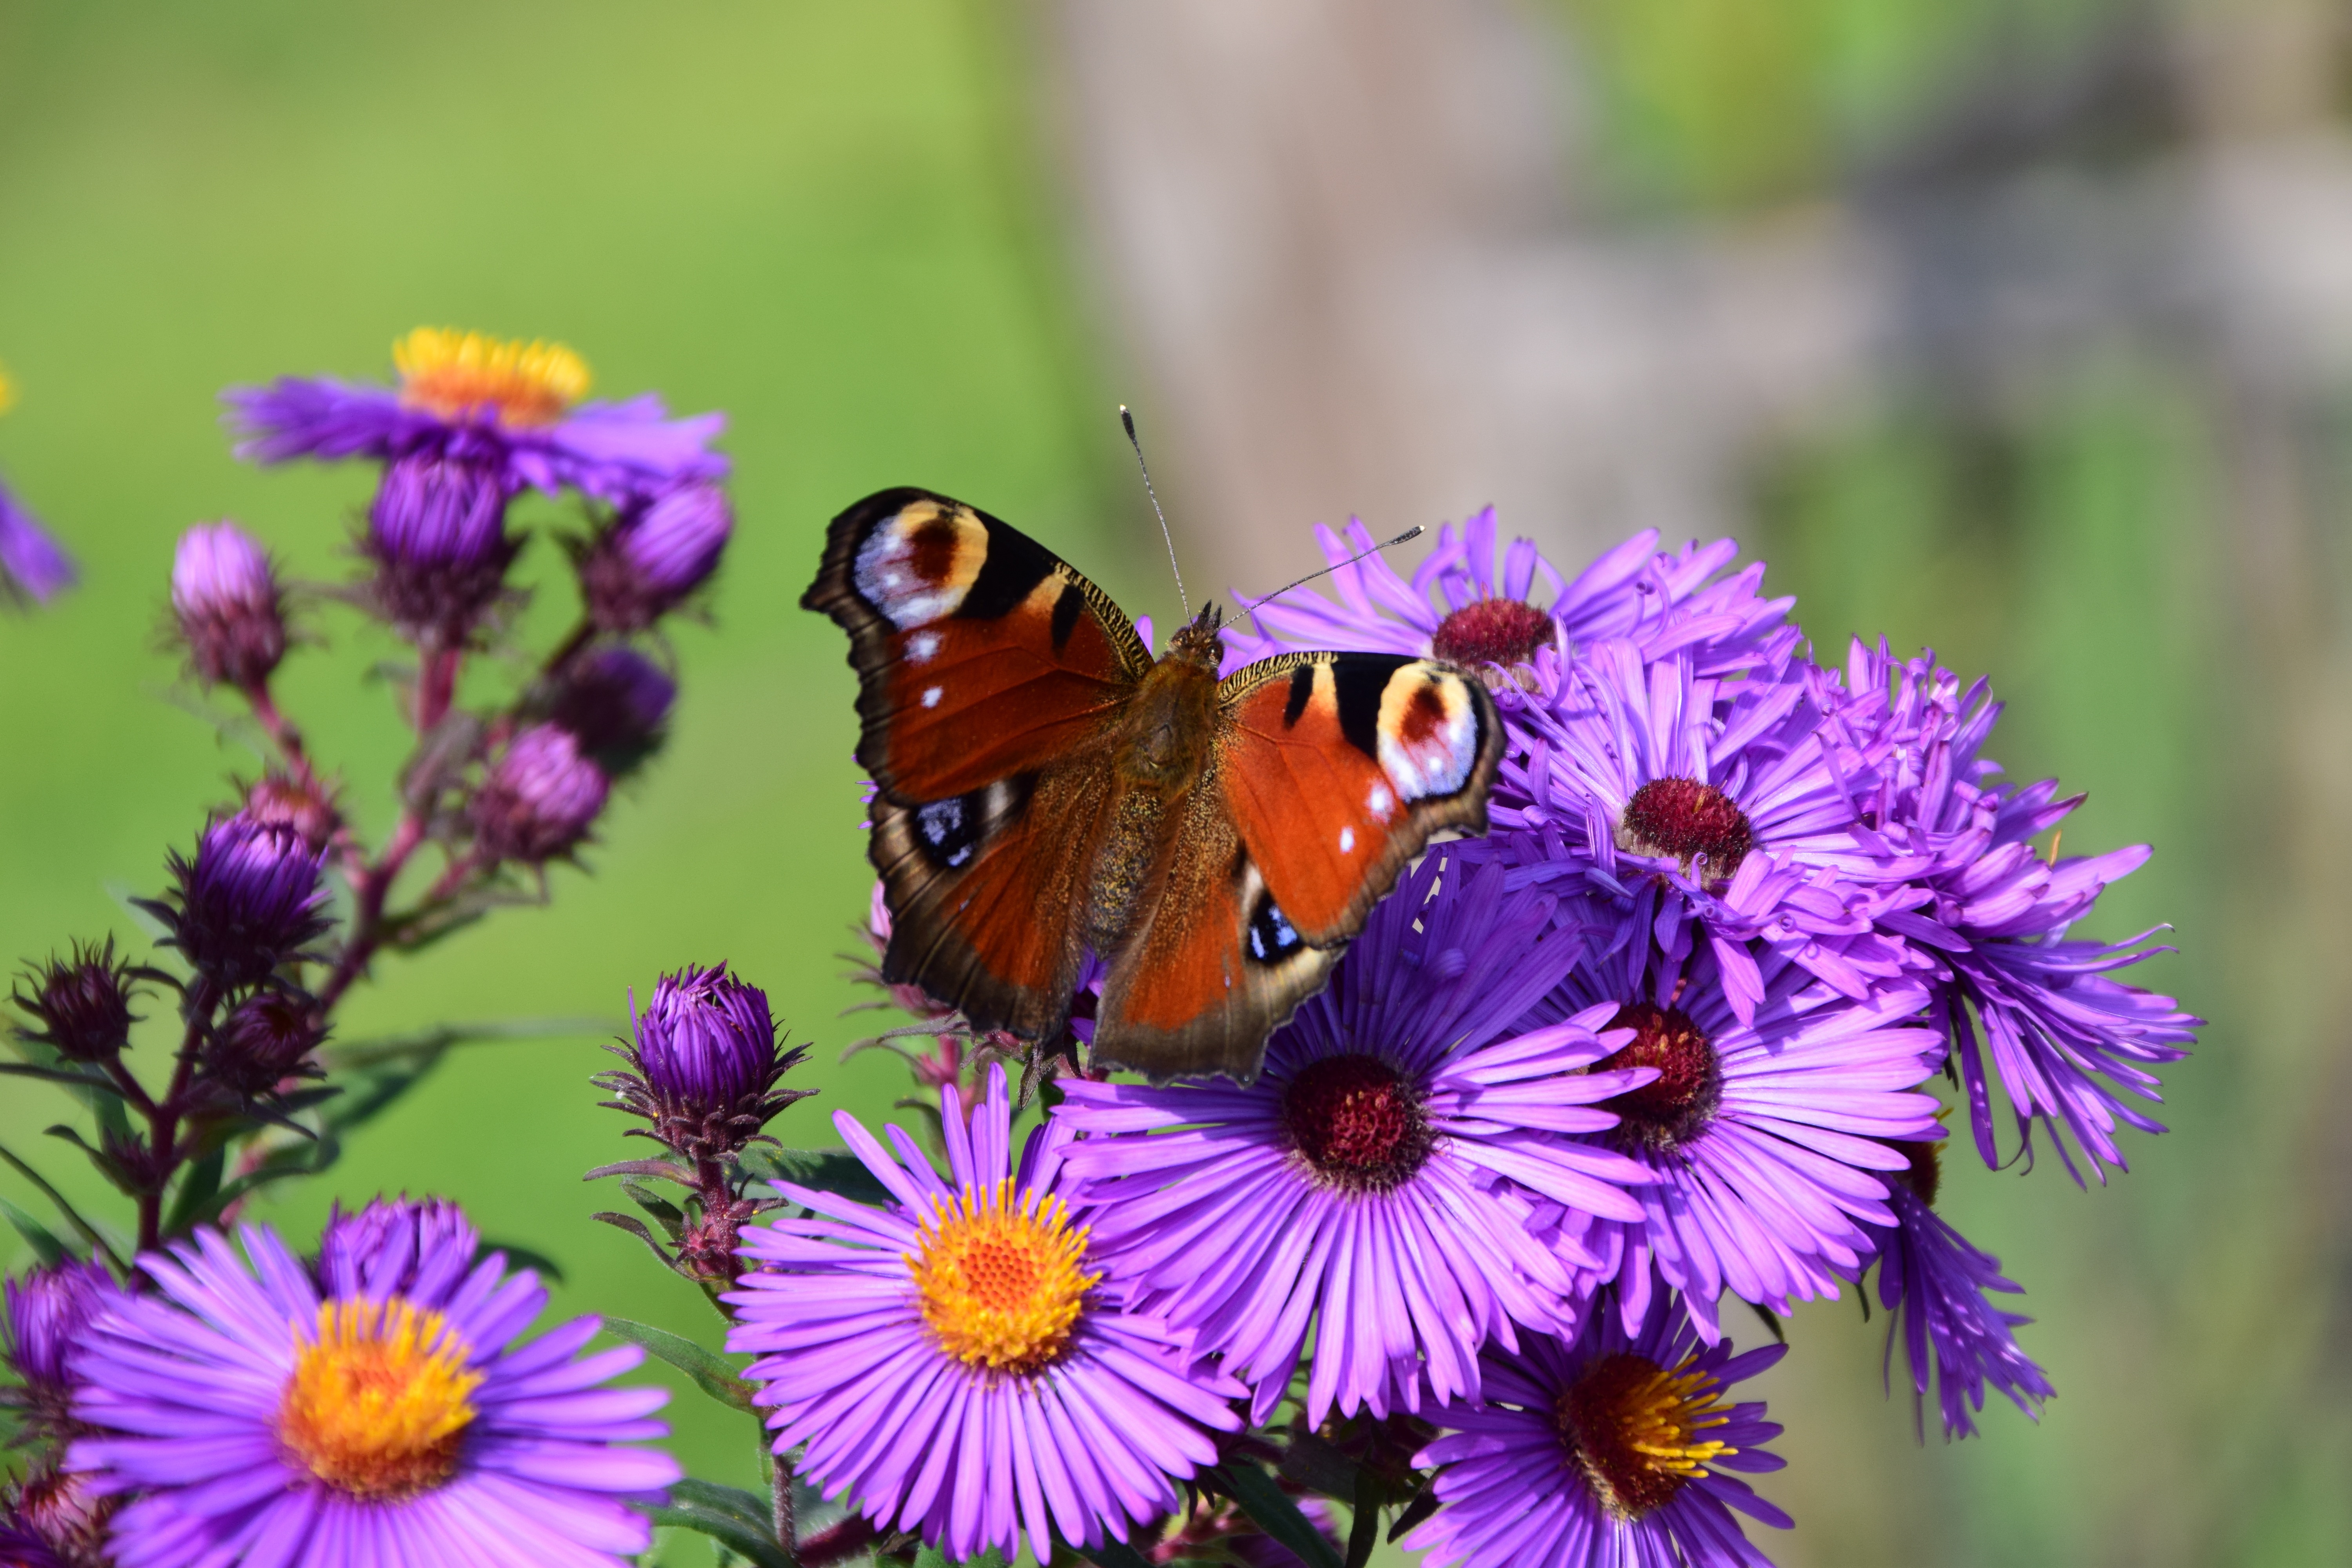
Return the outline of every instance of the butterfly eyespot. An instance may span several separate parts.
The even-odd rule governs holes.
[[[950,869],[960,867],[971,858],[976,837],[964,797],[958,797],[921,805],[915,814],[918,837],[930,858]]]
[[[989,539],[985,525],[966,509],[947,507],[932,501],[918,501],[875,528],[856,551],[852,574],[857,593],[899,628],[913,628],[945,619],[961,609],[989,555]]]
[[[1428,666],[1405,667],[1391,676],[1381,694],[1376,729],[1376,756],[1403,800],[1415,801],[1453,795],[1465,786],[1477,764],[1484,741],[1482,714],[1460,677],[1433,673]]]
[[[1271,897],[1262,895],[1249,922],[1246,940],[1250,956],[1258,963],[1271,964],[1285,959],[1303,946],[1303,941]]]

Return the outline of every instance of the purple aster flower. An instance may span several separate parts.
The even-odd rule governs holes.
[[[370,510],[362,552],[376,568],[368,588],[381,612],[407,637],[432,637],[444,646],[459,646],[477,621],[502,592],[506,574],[522,545],[504,531],[509,489],[495,466],[479,460],[417,453],[388,464]]]
[[[646,1007],[640,1013],[631,999],[635,1043],[605,1047],[628,1064],[629,1070],[600,1074],[591,1081],[618,1097],[604,1106],[646,1119],[649,1129],[630,1129],[633,1134],[652,1137],[695,1163],[727,1159],[755,1141],[774,1143],[761,1129],[785,1107],[815,1090],[775,1089],[778,1078],[804,1060],[806,1047],[782,1049],[765,992],[730,974],[723,962],[709,968],[689,967],[659,979]]]
[[[237,455],[268,464],[296,458],[392,459],[420,453],[488,463],[510,490],[528,485],[552,493],[565,486],[616,503],[634,493],[688,479],[721,478],[728,459],[708,449],[725,425],[722,414],[671,420],[658,397],[648,395],[619,404],[579,403],[591,381],[584,363],[561,344],[497,341],[480,334],[420,328],[394,345],[398,389],[319,378],[282,377],[267,387],[232,388],[223,395],[242,441]]]
[[[280,591],[268,557],[259,545],[230,521],[191,527],[179,540],[173,570],[171,597],[177,626],[198,679],[207,684],[229,684],[249,689],[263,685],[282,658],[289,643]]]
[[[376,1198],[358,1212],[345,1212],[337,1203],[322,1233],[313,1276],[321,1293],[331,1298],[383,1300],[394,1295],[436,1300],[446,1295],[474,1266],[481,1244],[478,1230],[455,1201],[438,1198],[411,1199],[404,1194],[395,1199]]]
[[[482,852],[491,858],[537,865],[567,853],[581,842],[605,804],[610,782],[568,731],[551,723],[533,725],[519,733],[494,763],[467,806]]]
[[[258,820],[242,810],[208,826],[192,862],[173,852],[168,864],[177,885],[164,902],[141,901],[172,929],[167,942],[177,947],[201,975],[225,990],[257,984],[328,929],[327,893],[320,878],[324,857],[289,826]]]
[[[1920,858],[1916,882],[1926,901],[1880,914],[1880,928],[1906,943],[1931,977],[1930,1017],[1949,1041],[1968,1095],[1974,1142],[1987,1164],[1999,1166],[1985,1054],[2014,1111],[2021,1139],[2030,1148],[2032,1121],[2043,1121],[2065,1165],[2080,1181],[2066,1134],[2080,1143],[2095,1173],[2124,1163],[2114,1135],[2119,1123],[2158,1133],[2164,1127],[2132,1102],[2159,1099],[2154,1068],[2183,1058],[2202,1021],[2167,997],[2106,977],[2168,949],[2147,946],[2153,931],[2114,944],[2065,939],[2106,888],[2146,862],[2150,850],[2139,845],[2089,858],[2041,858],[2029,840],[2058,826],[2084,797],[2058,798],[2054,780],[2023,786],[1998,783],[1999,765],[1980,754],[2001,710],[1981,679],[1967,689],[1928,653],[1905,664],[1855,643],[1843,690],[1832,676],[1815,683],[1836,722],[1850,773],[1868,783],[1856,800],[1865,824]]]
[[[53,959],[28,972],[14,989],[12,1002],[38,1026],[17,1030],[21,1038],[48,1046],[68,1060],[101,1063],[113,1059],[127,1044],[131,1026],[139,1019],[131,1010],[150,971],[116,958],[110,935],[102,944],[75,944],[68,960]]]
[[[63,1564],[47,1540],[14,1506],[0,1510],[0,1568],[63,1568]]]
[[[1929,1391],[1931,1364],[1937,1373],[1938,1405],[1947,1436],[1976,1436],[1973,1413],[1982,1410],[1987,1384],[2010,1398],[2030,1418],[2038,1419],[2040,1403],[2055,1393],[2042,1371],[2018,1345],[2013,1330],[2032,1321],[1992,1306],[1987,1292],[2021,1293],[2021,1288],[2000,1275],[1999,1258],[1974,1247],[1935,1211],[1941,1142],[1898,1142],[1909,1166],[1886,1184],[1895,1226],[1869,1227],[1880,1261],[1878,1291],[1882,1304],[1891,1314],[1886,1353],[1890,1379],[1894,1346],[1903,1344],[1917,1408]]]
[[[43,604],[78,580],[72,561],[5,486],[0,484],[0,601],[23,595]]]
[[[157,1290],[121,1301],[100,1320],[74,1363],[83,1384],[75,1415],[98,1431],[74,1443],[66,1461],[102,1494],[135,1494],[114,1519],[113,1551],[121,1568],[266,1562],[285,1568],[338,1568],[346,1563],[513,1562],[614,1567],[649,1544],[650,1529],[625,1500],[656,1493],[679,1474],[666,1454],[625,1446],[667,1435],[648,1415],[667,1400],[663,1390],[600,1387],[643,1359],[634,1346],[573,1359],[600,1326],[590,1317],[518,1343],[548,1299],[530,1272],[509,1276],[499,1256],[467,1268],[443,1254],[472,1247],[469,1234],[443,1232],[404,1293],[324,1292],[271,1231],[239,1228],[248,1266],[212,1230],[140,1261]]]
[[[255,992],[212,1028],[200,1056],[205,1080],[227,1091],[238,1103],[247,1106],[271,1099],[289,1079],[320,1078],[324,1073],[311,1057],[327,1032],[314,999],[305,992],[268,987]]]
[[[601,631],[624,634],[646,628],[699,587],[714,572],[733,529],[733,513],[724,490],[710,483],[689,483],[629,500],[600,532],[579,550],[577,563],[583,598],[590,618]]]
[[[70,1259],[36,1268],[5,1282],[5,1361],[22,1381],[37,1424],[52,1432],[67,1418],[73,1384],[68,1364],[72,1351],[80,1343],[91,1322],[124,1292],[110,1272],[99,1262]]]
[[[1531,707],[1519,720],[1534,741],[1531,752],[1505,758],[1490,809],[1499,826],[1557,834],[1557,848],[1531,848],[1535,838],[1486,850],[1521,861],[1520,880],[1627,901],[1635,887],[1661,885],[1694,909],[1715,947],[1736,1012],[1746,1018],[1761,995],[1751,938],[1857,999],[1906,967],[1902,942],[1875,932],[1872,917],[1914,899],[1904,880],[1926,865],[1864,826],[1852,798],[1854,777],[1838,765],[1805,681],[1797,679],[1722,681],[1700,675],[1687,649],[1648,662],[1633,643],[1608,640],[1582,651],[1553,704]]]
[[[104,1544],[111,1509],[107,1500],[92,1497],[81,1478],[58,1471],[51,1460],[38,1462],[20,1485],[0,1489],[0,1568],[110,1568],[112,1560]]]
[[[1226,1404],[1242,1387],[1197,1363],[1185,1336],[1128,1307],[1130,1281],[1115,1264],[1097,1259],[1064,1194],[1068,1130],[1055,1121],[1032,1132],[1014,1167],[1004,1073],[996,1067],[968,1131],[958,1117],[943,1120],[950,1174],[943,1180],[900,1128],[888,1127],[896,1159],[845,1112],[834,1119],[845,1140],[898,1201],[882,1211],[780,1182],[778,1191],[814,1215],[750,1229],[743,1253],[757,1265],[726,1298],[738,1317],[728,1348],[759,1356],[744,1375],[759,1384],[779,1456],[806,1444],[799,1469],[830,1499],[847,1493],[877,1527],[911,1529],[957,1560],[994,1545],[1010,1560],[1025,1537],[1041,1560],[1055,1539],[1092,1547],[1162,1516],[1179,1505],[1174,1482],[1217,1462],[1209,1429],[1234,1432],[1241,1424]]]
[[[1601,1131],[1614,1121],[1594,1104],[1644,1084],[1651,1074],[1583,1071],[1609,1051],[1591,1031],[1612,1009],[1527,1030],[1513,1026],[1568,973],[1577,943],[1550,926],[1553,900],[1505,893],[1499,868],[1475,871],[1435,853],[1379,907],[1325,990],[1274,1037],[1253,1085],[1066,1083],[1054,1121],[1087,1134],[1066,1157],[1080,1176],[1097,1248],[1146,1280],[1149,1302],[1255,1387],[1253,1421],[1263,1424],[1285,1394],[1313,1328],[1307,1417],[1419,1408],[1424,1382],[1439,1400],[1477,1396],[1477,1348],[1489,1338],[1514,1343],[1514,1324],[1572,1331],[1580,1305],[1574,1268],[1598,1263],[1569,1242],[1557,1252],[1529,1232],[1530,1194],[1587,1215],[1637,1224],[1643,1206],[1620,1187],[1646,1174],[1625,1156],[1564,1134]]]
[[[1535,1563],[1603,1568],[1769,1568],[1769,1560],[1746,1541],[1734,1510],[1778,1529],[1793,1522],[1730,1472],[1769,1473],[1786,1463],[1762,1447],[1783,1429],[1765,1420],[1762,1402],[1724,1405],[1726,1392],[1779,1362],[1786,1349],[1777,1344],[1736,1356],[1728,1342],[1704,1345],[1673,1298],[1659,1292],[1637,1328],[1627,1330],[1610,1313],[1594,1313],[1573,1342],[1537,1334],[1517,1353],[1493,1347],[1486,1353],[1485,1405],[1447,1406],[1429,1418],[1450,1432],[1423,1449],[1414,1463],[1439,1467],[1433,1486],[1440,1510],[1403,1542],[1408,1551],[1426,1551],[1425,1568]]]
[[[580,745],[611,778],[623,777],[660,748],[664,727],[677,693],[677,682],[656,664],[629,647],[607,646],[588,650],[568,660],[557,675],[547,713],[552,722],[573,734]]]
[[[1790,1300],[1836,1295],[1835,1273],[1853,1274],[1871,1245],[1858,1223],[1893,1224],[1879,1171],[1903,1170],[1906,1162],[1883,1141],[1935,1136],[1937,1100],[1915,1090],[1939,1053],[1934,1036],[1911,1025],[1926,995],[1917,984],[1888,984],[1861,1002],[1842,995],[1768,951],[1762,957],[1763,996],[1748,1022],[1734,1012],[1712,949],[1691,950],[1684,926],[1664,951],[1651,945],[1650,932],[1665,922],[1645,899],[1628,925],[1633,939],[1588,956],[1530,1017],[1601,1018],[1601,1038],[1614,1048],[1603,1068],[1654,1067],[1655,1079],[1601,1103],[1622,1121],[1598,1139],[1645,1166],[1654,1183],[1633,1189],[1644,1215],[1633,1223],[1570,1212],[1561,1231],[1603,1258],[1598,1279],[1616,1279],[1623,1321],[1630,1332],[1648,1310],[1654,1263],[1709,1340],[1717,1337],[1717,1300],[1724,1290],[1785,1314]]]

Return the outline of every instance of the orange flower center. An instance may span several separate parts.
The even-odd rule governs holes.
[[[906,1258],[919,1293],[922,1316],[946,1352],[968,1365],[1022,1375],[1037,1372],[1061,1357],[1081,1311],[1085,1294],[1101,1276],[1083,1271],[1088,1231],[1071,1226],[1067,1207],[1059,1196],[1017,1198],[1008,1178],[982,1194],[969,1187],[953,1202],[941,1201],[921,1226],[919,1250]]]
[[[1708,1373],[1690,1370],[1694,1358],[1687,1358],[1671,1373],[1643,1355],[1628,1352],[1603,1357],[1559,1395],[1554,1414],[1572,1463],[1582,1472],[1603,1508],[1619,1518],[1635,1520],[1663,1506],[1711,1459],[1738,1450],[1719,1441],[1698,1439],[1699,1431],[1726,1425],[1730,1415],[1716,1404],[1721,1388]]]
[[[509,427],[536,427],[552,424],[590,388],[591,375],[583,359],[560,343],[498,340],[480,333],[420,327],[394,343],[393,353],[404,402],[447,419],[485,416]]]
[[[317,1341],[303,1347],[286,1386],[278,1418],[278,1435],[289,1451],[318,1479],[349,1494],[370,1499],[404,1497],[436,1487],[454,1474],[462,1436],[477,1413],[469,1399],[482,1377],[467,1367],[469,1348],[439,1313],[398,1300],[331,1301],[320,1306]]]

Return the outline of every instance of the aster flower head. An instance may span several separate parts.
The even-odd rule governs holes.
[[[1733,1010],[1714,950],[1680,940],[1654,946],[1659,910],[1645,899],[1628,925],[1633,939],[1593,951],[1532,1016],[1598,1018],[1608,1068],[1653,1067],[1655,1077],[1601,1105],[1621,1117],[1616,1128],[1591,1137],[1643,1165],[1654,1180],[1631,1191],[1644,1211],[1637,1222],[1570,1214],[1560,1229],[1603,1259],[1595,1281],[1615,1280],[1622,1321],[1629,1332],[1644,1321],[1654,1275],[1682,1293],[1701,1334],[1717,1337],[1717,1300],[1724,1291],[1785,1314],[1791,1300],[1836,1294],[1835,1275],[1853,1275],[1872,1244],[1860,1226],[1892,1224],[1881,1172],[1902,1170],[1906,1162],[1883,1141],[1934,1135],[1936,1100],[1917,1091],[1937,1053],[1934,1037],[1912,1025],[1926,994],[1916,983],[1881,985],[1861,1002],[1843,996],[1775,954],[1763,955],[1761,998],[1747,1022]]]
[[[2095,1174],[2124,1161],[2115,1135],[2120,1125],[2159,1133],[2164,1126],[2138,1107],[2159,1099],[2154,1068],[2183,1058],[2202,1022],[2168,997],[2109,977],[2168,949],[2149,946],[2152,931],[2114,944],[2067,937],[2108,887],[2147,862],[2147,846],[2061,859],[2054,836],[2046,859],[2030,841],[2058,827],[2084,797],[2060,797],[2054,780],[2020,786],[2001,781],[2000,765],[1981,754],[2002,709],[1981,679],[1966,689],[1927,652],[1907,662],[1855,642],[1842,683],[1831,674],[1817,677],[1818,702],[1831,714],[1848,773],[1868,785],[1856,793],[1863,821],[1916,857],[1918,899],[1877,918],[1882,930],[1906,943],[1930,982],[1929,1015],[1948,1042],[1968,1096],[1974,1142],[1987,1164],[1999,1166],[1990,1084],[1998,1079],[2026,1147],[2038,1121],[2079,1182],[2070,1141],[2080,1147]]]
[[[500,341],[478,333],[420,328],[394,344],[397,388],[318,378],[282,377],[267,387],[233,388],[224,395],[230,422],[242,437],[237,455],[268,464],[298,458],[394,459],[417,454],[482,461],[493,467],[509,492],[529,485],[551,493],[566,487],[609,500],[683,480],[723,477],[728,459],[708,448],[726,423],[717,413],[673,421],[657,397],[648,395],[618,404],[582,403],[592,381],[584,361],[562,344]]]
[[[1055,1121],[1033,1131],[1015,1162],[1004,1073],[995,1067],[969,1128],[953,1117],[943,1122],[950,1170],[943,1179],[903,1130],[888,1128],[896,1158],[845,1112],[834,1118],[845,1140],[895,1199],[882,1210],[780,1182],[777,1190],[814,1217],[779,1219],[746,1231],[745,1256],[757,1265],[725,1299],[736,1310],[728,1349],[759,1356],[743,1375],[757,1384],[780,1456],[806,1444],[799,1471],[830,1499],[845,1495],[880,1529],[912,1529],[955,1561],[993,1545],[1010,1560],[1025,1539],[1042,1561],[1055,1540],[1095,1547],[1177,1508],[1175,1484],[1218,1459],[1210,1432],[1239,1428],[1227,1403],[1241,1386],[1197,1363],[1185,1336],[1128,1303],[1131,1283],[1116,1264],[1097,1258],[1066,1199],[1068,1130]]]
[[[568,853],[584,838],[609,795],[609,780],[594,762],[584,755],[572,733],[551,722],[522,730],[494,763],[467,806],[480,848],[488,856],[536,866]]]
[[[0,1505],[0,1568],[64,1568],[63,1563],[46,1538],[16,1507]]]
[[[1478,1347],[1489,1338],[1513,1344],[1517,1326],[1573,1331],[1582,1301],[1576,1268],[1597,1267],[1596,1257],[1531,1234],[1537,1201],[1631,1224],[1644,1209],[1623,1187],[1647,1173],[1625,1154],[1570,1134],[1605,1132],[1616,1120],[1598,1104],[1647,1082],[1648,1071],[1587,1071],[1609,1051],[1592,1031],[1607,1012],[1528,1028],[1516,1024],[1568,972],[1575,939],[1552,930],[1553,900],[1506,893],[1500,867],[1475,870],[1444,850],[1431,856],[1377,909],[1325,990],[1273,1037],[1253,1085],[1066,1083],[1054,1121],[1085,1134],[1066,1157],[1082,1177],[1097,1247],[1147,1281],[1148,1303],[1255,1387],[1253,1420],[1263,1424],[1286,1394],[1313,1331],[1306,1417],[1419,1409],[1424,1389],[1440,1401],[1478,1395]]]
[[[470,1234],[440,1233],[403,1291],[322,1289],[272,1231],[240,1228],[244,1261],[219,1233],[207,1230],[140,1261],[156,1289],[119,1302],[98,1321],[77,1361],[76,1417],[96,1431],[74,1442],[66,1461],[100,1494],[133,1497],[114,1518],[113,1559],[122,1568],[176,1568],[194,1563],[268,1562],[289,1568],[338,1568],[346,1563],[522,1562],[616,1567],[649,1544],[650,1530],[627,1501],[657,1493],[679,1473],[667,1455],[627,1446],[667,1435],[648,1415],[667,1399],[663,1390],[601,1387],[643,1358],[634,1346],[574,1359],[599,1330],[596,1319],[579,1319],[525,1343],[519,1339],[547,1301],[532,1274],[508,1274],[500,1256],[472,1263]],[[362,1278],[381,1270],[355,1259]]]
[[[42,604],[76,583],[78,575],[72,560],[5,485],[0,485],[0,603],[25,597]]]
[[[52,1426],[65,1415],[73,1385],[69,1360],[92,1321],[124,1292],[110,1272],[100,1263],[69,1258],[37,1268],[5,1281],[5,1361],[24,1383],[35,1415]]]
[[[474,1266],[480,1245],[479,1233],[455,1201],[438,1198],[411,1199],[404,1194],[393,1200],[379,1196],[356,1212],[346,1212],[337,1203],[321,1235],[313,1277],[320,1292],[327,1297],[381,1300],[395,1296],[436,1299],[446,1295]]]
[[[547,714],[552,722],[573,735],[580,746],[610,778],[624,777],[660,748],[665,725],[678,691],[677,682],[654,661],[626,646],[609,645],[587,650],[567,661],[557,676]]]
[[[178,948],[197,972],[225,990],[257,984],[328,929],[327,893],[321,882],[323,853],[310,847],[294,828],[241,812],[216,820],[205,829],[193,860],[172,854],[169,864],[176,885],[164,902],[141,901],[172,929],[166,942]]]
[[[483,460],[419,453],[395,459],[384,469],[360,547],[375,569],[368,591],[385,617],[410,638],[432,637],[447,647],[459,644],[503,591],[505,576],[522,544],[504,531],[509,488],[495,466]]]
[[[1935,1211],[1942,1143],[1921,1141],[1895,1144],[1909,1164],[1886,1184],[1895,1226],[1869,1227],[1879,1256],[1878,1295],[1890,1315],[1886,1355],[1889,1382],[1895,1344],[1903,1346],[1916,1406],[1923,1409],[1933,1373],[1939,1412],[1947,1437],[1974,1436],[1988,1386],[2004,1395],[2030,1418],[2038,1419],[2039,1405],[2055,1393],[2043,1372],[2020,1347],[2013,1331],[2032,1320],[1993,1306],[1989,1292],[2020,1294],[2021,1289],[2002,1276],[1999,1259],[1973,1246]]]
[[[1769,1561],[1747,1541],[1733,1510],[1778,1529],[1793,1522],[1731,1472],[1769,1473],[1786,1462],[1763,1448],[1782,1428],[1765,1420],[1762,1402],[1726,1404],[1728,1390],[1778,1363],[1786,1347],[1775,1345],[1737,1355],[1729,1342],[1703,1343],[1675,1301],[1659,1291],[1638,1325],[1629,1330],[1612,1313],[1595,1313],[1573,1340],[1533,1334],[1517,1352],[1494,1346],[1486,1353],[1485,1405],[1446,1406],[1429,1418],[1450,1431],[1423,1450],[1415,1463],[1438,1467],[1433,1487],[1439,1510],[1403,1542],[1430,1568],[1508,1563],[1685,1565],[1688,1568],[1769,1568]]]
[[[116,957],[111,936],[100,944],[75,943],[68,959],[53,959],[31,970],[16,984],[11,1000],[37,1026],[18,1029],[22,1038],[50,1047],[68,1060],[100,1063],[113,1059],[128,1044],[131,1026],[139,1019],[131,1010],[150,971]]]
[[[172,609],[194,673],[205,684],[228,684],[249,689],[263,685],[282,658],[289,644],[281,592],[268,556],[258,544],[231,521],[194,526],[182,535],[175,552],[171,591]]]
[[[765,992],[730,973],[723,963],[706,968],[691,966],[660,978],[646,1006],[639,1012],[632,996],[633,1043],[606,1047],[628,1064],[628,1070],[598,1075],[593,1081],[617,1097],[604,1105],[647,1120],[649,1129],[633,1129],[697,1163],[727,1159],[755,1141],[773,1143],[761,1130],[782,1110],[815,1090],[776,1089],[777,1079],[806,1058],[806,1047],[782,1049]]]
[[[211,1029],[201,1057],[204,1079],[226,1090],[240,1103],[247,1106],[270,1100],[288,1079],[322,1078],[323,1072],[311,1055],[323,1041],[327,1031],[312,997],[299,990],[264,987],[247,998]]]
[[[110,1508],[107,1500],[92,1497],[81,1478],[58,1470],[52,1461],[43,1461],[16,1488],[0,1488],[0,1568],[110,1568],[112,1560],[105,1545]]]
[[[645,629],[688,597],[712,575],[733,530],[733,513],[725,491],[713,483],[691,482],[627,500],[605,527],[579,550],[577,563],[583,597],[592,622],[602,631],[621,634]]]

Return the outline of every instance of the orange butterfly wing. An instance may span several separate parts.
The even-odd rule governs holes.
[[[1244,668],[1223,683],[1212,766],[1185,805],[1160,875],[1142,902],[1143,915],[1106,978],[1093,1058],[1159,1076],[1221,1071],[1244,1081],[1255,1075],[1266,1037],[1324,984],[1342,948],[1433,836],[1449,828],[1485,832],[1486,795],[1500,760],[1504,731],[1491,697],[1475,679],[1438,661],[1375,654],[1292,654]]]
[[[895,921],[882,973],[962,1008],[974,1026],[1044,1038],[1065,1021],[1082,954],[1076,931],[1112,780],[1111,735],[1151,660],[1129,622],[1102,592],[1027,536],[983,512],[924,489],[885,490],[846,510],[831,523],[819,574],[801,603],[830,616],[849,633],[862,726],[856,758],[877,784],[870,851]]]

